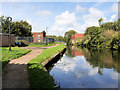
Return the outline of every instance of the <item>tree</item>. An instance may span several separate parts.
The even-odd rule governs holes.
[[[115,30],[114,27],[115,27],[113,22],[108,22],[103,24],[99,27],[106,29],[104,30]]]
[[[58,37],[58,41],[64,41],[64,37],[62,36],[58,36],[57,39]]]
[[[99,22],[99,26],[102,24],[103,18],[101,18],[97,21]]]
[[[10,27],[11,25],[11,34],[15,34],[15,36],[26,36],[24,37],[28,36],[32,36],[31,29],[32,31],[32,26],[26,21],[20,20],[22,21],[11,22]],[[9,27],[8,29],[9,24],[8,17],[2,16],[0,18],[0,23],[1,23],[0,27],[2,30],[2,32],[7,33],[9,33]]]
[[[58,40],[57,37],[58,36],[52,35],[48,35],[45,37],[50,38],[54,38],[55,42],[56,41]]]
[[[71,40],[72,36],[73,35],[78,32],[75,32],[77,31],[71,30],[66,32],[65,31],[64,38],[64,39],[68,46],[69,45],[71,44]]]

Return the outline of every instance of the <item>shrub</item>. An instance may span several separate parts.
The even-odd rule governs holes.
[[[20,42],[22,46],[23,45],[29,45],[29,42],[25,40],[18,40],[15,42]]]

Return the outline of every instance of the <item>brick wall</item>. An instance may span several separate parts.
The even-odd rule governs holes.
[[[44,32],[35,32],[31,33],[33,34],[33,42],[43,42],[45,40],[42,38],[46,38],[44,37],[46,36]],[[40,36],[40,40],[38,40],[39,34]]]

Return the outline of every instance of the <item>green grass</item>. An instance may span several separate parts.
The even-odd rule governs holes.
[[[1,56],[2,54],[2,67],[4,68],[6,64],[11,60],[9,59],[15,59],[24,55],[31,51],[32,50],[23,49],[16,47],[12,47],[11,50],[13,51],[9,51],[9,48],[5,47],[1,47],[2,52],[1,51],[0,53],[2,53]]]
[[[37,44],[29,44],[28,47],[44,47],[53,46],[57,44],[55,43],[51,43],[53,44],[47,44],[49,45],[43,44],[37,45],[39,44],[35,45]]]
[[[30,83],[30,87],[33,88],[54,88],[55,84],[54,85],[53,79],[49,74],[49,73],[45,71],[43,66],[40,64],[45,61],[52,56],[57,53],[63,50],[65,47],[63,44],[60,44],[59,46],[51,48],[46,49],[39,55],[35,58],[31,60],[28,64],[29,79]]]

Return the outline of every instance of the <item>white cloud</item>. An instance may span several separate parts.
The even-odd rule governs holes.
[[[109,22],[113,22],[115,20],[116,16],[117,15],[112,15],[110,20],[109,21]]]
[[[32,21],[30,20],[25,20],[31,25],[32,25]]]
[[[114,3],[112,6],[112,8],[111,8],[113,12],[116,12],[114,13],[118,14],[118,3]]]
[[[100,18],[103,18],[103,21],[106,21],[106,18],[104,17],[104,13],[101,11],[95,8],[90,8],[88,9],[89,13],[90,14],[84,15],[80,18],[79,19],[83,21],[85,21],[83,22],[85,23],[80,26],[82,31],[85,31],[87,27],[94,26],[99,26],[98,21]]]
[[[69,71],[74,71],[74,69],[76,66],[76,60],[71,60],[73,59],[69,60],[71,59],[61,58],[63,59],[59,61],[55,64],[56,68],[61,70],[65,72],[66,73]]]
[[[76,20],[75,13],[71,13],[71,14],[67,11],[66,11],[60,15],[56,16],[55,20],[55,24],[64,25],[68,25],[74,23],[72,22],[76,22]]]
[[[95,69],[90,69],[88,75],[90,75],[90,76],[98,74],[98,68],[93,68]]]
[[[102,18],[105,19],[102,21],[106,22],[106,18],[104,17],[104,13],[96,8],[89,8],[88,10],[89,14],[83,14],[83,16],[78,18],[80,19],[79,20],[83,21],[83,24],[78,23],[77,21],[77,17],[76,17],[74,12],[70,13],[68,12],[70,11],[66,11],[59,15],[55,17],[55,22],[52,28],[51,29],[52,32],[50,34],[54,32],[56,35],[60,35],[62,32],[62,34],[69,30],[75,30],[79,33],[84,33],[87,27],[94,26],[99,26],[98,21],[101,17]],[[58,32],[59,30],[59,34]]]
[[[79,31],[80,30],[79,27],[80,29],[80,24],[78,23],[77,22],[76,18],[75,13],[69,13],[69,11],[66,11],[64,12],[59,15],[55,17],[55,22],[52,28],[51,29],[52,32],[50,33],[56,33],[57,35],[61,35],[61,32],[63,34],[64,33],[68,30],[74,30]],[[59,32],[58,33],[58,31],[59,31]]]
[[[82,7],[79,5],[77,5],[75,10],[77,11],[75,12],[82,12],[82,13],[86,11],[87,9]]]
[[[111,73],[111,78],[114,79],[118,79],[118,73],[114,72]]]
[[[37,14],[39,16],[45,16],[54,14],[50,11],[46,10],[40,10],[42,11],[37,11],[36,15]]]

